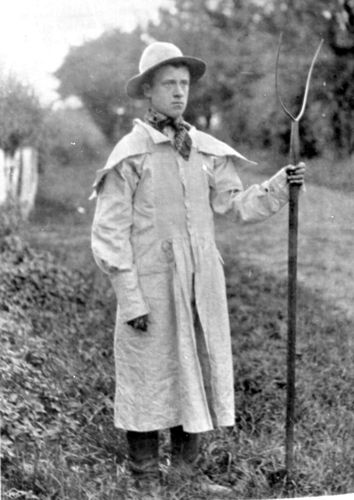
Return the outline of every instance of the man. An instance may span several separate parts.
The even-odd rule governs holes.
[[[182,117],[187,105],[190,84],[202,77],[207,67],[202,60],[186,56],[172,43],[155,42],[146,48],[140,60],[139,74],[129,80],[126,91],[131,98],[147,100],[148,108],[144,121],[136,120],[133,130],[117,144],[104,168],[98,172],[95,187],[98,197],[92,232],[92,249],[98,265],[110,278],[117,296],[118,308],[115,336],[116,386],[115,409],[115,426],[126,430],[132,471],[137,477],[155,477],[158,469],[158,430],[170,428],[172,463],[192,466],[198,455],[199,434],[217,427],[234,425],[234,399],[231,345],[222,259],[215,244],[213,213],[222,214],[242,223],[261,221],[280,210],[288,201],[288,182],[303,183],[304,164],[284,168],[268,181],[244,191],[236,167],[247,159],[232,148],[186,123]]]

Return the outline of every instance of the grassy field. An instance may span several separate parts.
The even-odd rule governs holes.
[[[3,497],[24,499],[101,500],[137,498],[124,467],[126,445],[123,433],[115,430],[112,421],[114,381],[112,350],[112,333],[115,310],[114,298],[108,283],[95,269],[89,247],[89,237],[93,206],[88,200],[95,166],[76,166],[48,169],[42,178],[37,207],[20,239],[12,221],[2,221],[0,286],[1,376],[5,383],[2,436],[3,468]],[[282,258],[273,252],[283,252],[284,243],[278,232],[272,233],[269,226],[250,226],[234,231],[227,222],[218,221],[218,239],[225,261],[235,367],[236,417],[237,424],[234,429],[220,430],[204,435],[199,468],[213,480],[234,487],[234,498],[276,498],[286,494],[281,472],[284,465],[286,302],[286,283]],[[298,496],[354,492],[354,395],[353,321],[341,301],[334,301],[314,283],[322,277],[319,264],[312,273],[312,282],[305,273],[300,281],[299,300],[299,331],[297,348],[296,467],[291,493]],[[202,495],[196,482],[166,474],[160,495],[167,500],[207,499],[218,500],[213,496]],[[168,442],[165,435],[160,452],[166,463]],[[243,172],[246,184],[254,179],[254,173]],[[278,228],[284,225],[283,214],[273,224]]]

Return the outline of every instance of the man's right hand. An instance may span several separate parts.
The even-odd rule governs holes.
[[[128,325],[135,329],[143,331],[147,331],[148,325],[148,315],[144,315],[133,319],[127,322]]]

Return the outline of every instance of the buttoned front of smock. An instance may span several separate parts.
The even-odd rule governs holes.
[[[214,213],[223,214],[241,223],[261,221],[278,211],[288,200],[288,188],[284,169],[265,183],[244,190],[236,170],[239,162],[248,161],[229,146],[193,128],[190,132],[193,146],[189,160],[185,161],[174,149],[170,138],[137,119],[132,131],[119,142],[102,170],[98,171],[95,186],[97,202],[92,231],[92,249],[97,264],[111,278],[118,302],[114,349],[116,370],[115,425],[126,430],[147,431],[182,425],[186,432],[203,432],[218,426],[232,426],[234,422],[234,399],[232,354],[223,265],[214,237]],[[148,332],[132,329],[126,322],[144,314],[149,314]],[[200,319],[197,333],[195,315]]]

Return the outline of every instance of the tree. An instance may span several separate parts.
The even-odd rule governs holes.
[[[42,155],[45,161],[51,160],[61,165],[67,165],[78,162],[85,163],[100,159],[101,152],[106,152],[107,147],[106,138],[93,121],[91,116],[85,108],[74,109],[70,109],[51,110],[47,112],[44,123],[45,127],[45,132],[43,135]]]
[[[60,68],[56,71],[55,76],[60,80],[59,93],[63,98],[74,95],[79,97],[96,124],[109,140],[115,141],[117,133],[117,127],[122,132],[130,127],[130,119],[133,115],[132,103],[128,100],[124,90],[127,79],[137,72],[136,62],[139,58],[144,45],[141,39],[141,33],[139,29],[131,33],[124,33],[117,29],[106,33],[97,39],[85,43],[81,46],[72,47]]]
[[[286,62],[291,77],[296,77],[303,65],[304,58],[308,56],[308,46],[315,46],[321,37],[325,41],[312,83],[312,104],[306,115],[308,117],[304,132],[317,153],[322,146],[330,144],[339,154],[346,155],[354,152],[354,141],[352,124],[354,120],[354,66],[353,62],[354,46],[354,0],[317,0],[311,3],[304,0],[298,0],[294,2],[287,2],[280,0],[269,0],[262,21],[262,29],[272,32],[277,27],[286,32],[287,43],[286,50],[288,54],[293,54],[293,65],[290,58]],[[321,134],[316,140],[311,130]],[[297,49],[291,44],[291,40],[296,40]]]
[[[0,94],[0,148],[12,156],[18,147],[27,145],[36,146],[39,142],[44,113],[38,98],[31,87],[20,82],[16,77],[10,75],[1,77]]]
[[[341,0],[337,9],[333,9],[328,29],[329,39],[329,45],[332,51],[332,57],[326,69],[326,77],[331,83],[328,88],[326,97],[331,104],[330,108],[334,142],[337,149],[341,154],[352,154],[354,151],[354,136],[353,132],[354,112],[354,64],[353,60],[354,52],[354,0]]]
[[[227,115],[236,95],[243,101],[242,92],[249,94],[248,90],[254,81],[258,79],[263,72],[258,51],[241,42],[250,31],[250,17],[252,13],[244,9],[230,20],[226,12],[218,13],[220,2],[196,0],[182,0],[176,3],[176,11],[172,13],[166,10],[161,12],[160,22],[156,25],[149,25],[146,36],[149,40],[154,39],[171,41],[179,45],[184,53],[206,59],[211,70],[192,92],[186,118],[208,129],[212,118],[221,114]],[[141,112],[141,103],[131,101],[126,97],[124,89],[128,78],[137,73],[137,64],[144,46],[142,29],[137,29],[131,33],[123,33],[117,30],[106,33],[96,40],[90,41],[79,47],[72,48],[56,74],[60,81],[59,92],[63,98],[73,94],[79,97],[99,127],[110,140],[114,140],[129,128],[132,116]],[[253,47],[264,45],[263,36],[253,37]],[[236,25],[237,37],[232,31]],[[228,27],[224,33],[225,23]]]
[[[73,94],[79,96],[96,123],[108,138],[112,141],[130,128],[132,116],[141,114],[143,104],[127,99],[124,90],[127,80],[136,73],[139,59],[144,46],[143,39],[170,41],[179,46],[184,53],[205,59],[208,64],[207,74],[191,92],[186,118],[207,129],[211,127],[225,138],[262,147],[279,147],[283,152],[287,149],[290,130],[290,123],[280,112],[275,99],[274,82],[275,62],[279,33],[285,31],[280,66],[281,87],[288,106],[296,110],[302,96],[309,63],[320,38],[325,38],[325,43],[314,71],[306,116],[301,125],[303,152],[307,157],[318,154],[324,145],[332,145],[346,153],[354,151],[351,123],[353,119],[353,91],[354,71],[352,57],[354,42],[354,0],[299,0],[292,2],[281,0],[175,0],[174,10],[161,10],[159,23],[148,25],[145,34],[140,28],[131,33],[123,33],[118,30],[112,31],[79,47],[72,48],[56,75],[61,80],[59,91],[63,98]],[[219,122],[219,130],[214,129]]]

